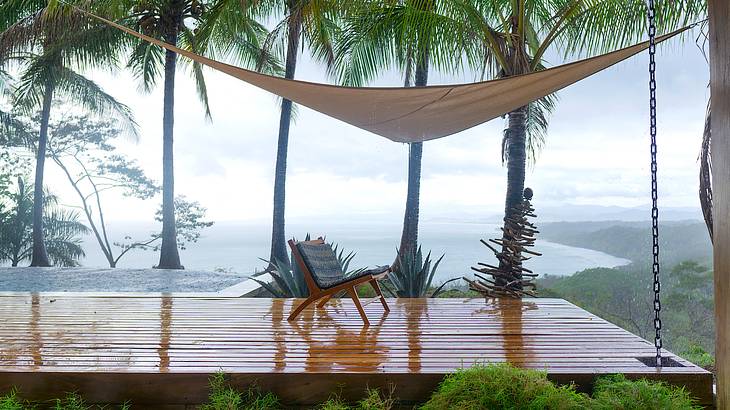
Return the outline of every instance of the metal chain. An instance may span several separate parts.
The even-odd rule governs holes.
[[[652,226],[652,253],[653,259],[652,264],[654,301],[654,318],[656,357],[656,367],[662,367],[661,349],[663,344],[661,336],[662,324],[660,315],[661,311],[660,290],[661,290],[660,277],[659,248],[658,207],[657,164],[657,148],[656,137],[657,133],[656,90],[656,79],[655,75],[656,67],[655,59],[656,47],[655,4],[654,0],[648,0],[649,68],[650,111],[651,165],[651,186],[652,208],[651,212]]]

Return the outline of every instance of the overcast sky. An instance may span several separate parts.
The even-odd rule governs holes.
[[[647,53],[643,53],[561,91],[557,109],[550,122],[549,137],[535,167],[528,172],[526,184],[536,191],[534,203],[538,208],[577,204],[639,206],[649,203]],[[206,121],[188,72],[180,70],[177,78],[175,138],[176,192],[203,203],[213,220],[269,220],[272,207],[273,176],[279,112],[277,97],[247,84],[211,70],[206,71],[213,121]],[[395,143],[300,106],[297,120],[291,127],[287,189],[287,215],[293,220],[309,217],[343,219],[354,215],[396,219],[402,217],[406,188],[407,145]],[[661,205],[675,207],[697,207],[697,162],[707,98],[708,67],[692,35],[672,41],[659,49],[658,64],[659,161]],[[507,174],[500,161],[500,145],[504,120],[497,119],[477,127],[424,145],[421,209],[425,218],[435,216],[494,215],[502,211]],[[138,92],[136,81],[127,73],[111,74],[94,73],[92,77],[113,95],[131,107],[141,127],[140,141],[121,140],[119,148],[140,162],[151,177],[161,180],[162,87],[149,95]],[[150,220],[160,200],[144,202],[107,195],[108,217],[115,220]],[[327,82],[321,67],[304,57],[297,71],[297,79]],[[52,164],[47,182],[69,204],[75,199]],[[456,77],[443,77],[432,74],[433,83],[471,82],[469,73]],[[376,84],[398,86],[403,81],[391,72]],[[555,65],[562,62],[554,57],[549,63]]]

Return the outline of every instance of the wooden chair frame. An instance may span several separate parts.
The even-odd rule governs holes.
[[[361,276],[337,285],[333,287],[325,289],[320,288],[306,264],[297,246],[298,242],[289,239],[288,243],[290,247],[294,258],[297,264],[303,273],[305,281],[309,291],[310,296],[297,306],[288,317],[288,321],[292,321],[308,306],[314,302],[319,300],[316,306],[321,308],[336,294],[342,291],[346,291],[354,303],[366,327],[370,324],[356,291],[356,286],[366,283],[370,284],[379,298],[382,305],[386,313],[390,311],[377,280],[387,277],[391,270],[390,268],[379,274]],[[318,239],[301,243],[318,244],[325,244],[324,240],[321,238]]]

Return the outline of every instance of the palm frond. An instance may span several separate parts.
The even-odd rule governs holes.
[[[157,82],[161,75],[165,52],[162,48],[155,46],[148,42],[140,41],[136,45],[132,50],[127,66],[132,72],[134,76],[140,83],[140,90],[149,93],[156,86]]]
[[[708,102],[700,155],[699,159],[700,163],[699,184],[699,198],[704,218],[711,241],[713,240],[714,229],[713,228],[713,190],[712,171],[711,148],[711,107],[710,102]]]
[[[53,74],[57,92],[61,95],[92,113],[99,116],[109,116],[118,120],[122,129],[135,138],[138,138],[139,134],[138,126],[129,107],[107,93],[97,84],[84,76],[65,67],[56,67]]]
[[[204,107],[206,119],[212,119],[209,102],[207,88],[203,72],[203,68],[200,63],[193,61],[192,66],[193,77],[196,85],[196,89],[199,99]],[[181,45],[186,48],[198,54],[201,54],[200,45],[196,37],[190,29],[186,28],[181,32]]]
[[[283,75],[283,69],[276,53],[270,53],[263,49],[262,45],[269,31],[257,19],[261,17],[259,8],[246,7],[240,0],[219,0],[214,3],[204,17],[201,24],[196,33],[201,50],[213,58],[218,59],[231,59],[236,65],[252,68],[258,67],[259,71],[275,75]]]
[[[548,133],[549,117],[554,112],[557,102],[557,94],[551,94],[536,101],[528,105],[526,120],[526,137],[527,159],[529,164],[534,165],[540,153],[544,146]]]
[[[90,233],[90,229],[80,222],[80,217],[78,213],[60,208],[52,208],[44,219],[44,232],[48,254],[55,266],[61,266],[70,267],[79,265],[79,259],[85,257],[85,253],[82,247],[82,241],[80,236],[85,235]]]
[[[646,14],[647,10],[646,3],[642,0],[583,0],[579,9],[565,24],[565,28],[560,32],[559,37],[556,41],[557,48],[561,50],[567,55],[574,55],[582,53],[593,54],[613,50],[645,39],[648,30]],[[685,0],[683,1],[664,1],[656,3],[656,17],[657,31],[662,34],[688,25],[706,16],[706,0]]]

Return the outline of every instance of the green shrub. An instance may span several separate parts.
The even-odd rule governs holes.
[[[597,410],[607,410],[611,409],[626,410],[662,410],[666,409],[687,410],[701,409],[683,388],[675,387],[662,382],[650,381],[643,379],[631,381],[622,374],[599,378],[594,387],[592,407]]]
[[[354,407],[345,403],[338,397],[332,397],[317,408],[320,410],[389,410],[393,408],[394,402],[390,395],[386,397],[380,394],[380,392],[376,389],[368,389],[366,397],[358,402]]]
[[[715,365],[715,360],[714,356],[706,351],[703,347],[696,343],[692,343],[687,350],[680,355],[691,362],[697,365],[706,369],[713,369]]]
[[[566,410],[579,409],[602,410],[692,410],[701,409],[684,389],[661,382],[642,380],[629,380],[623,375],[613,375],[599,378],[595,384],[592,398],[576,392],[572,386],[558,386],[548,380],[544,372],[520,369],[505,364],[477,366],[459,371],[446,377],[420,410],[436,410],[459,409],[470,410],[485,409],[536,410],[541,409]],[[210,393],[208,403],[201,406],[201,410],[272,410],[282,408],[277,397],[269,392],[263,392],[254,385],[241,393],[229,386],[223,373],[217,373],[210,378]],[[50,408],[54,410],[85,410],[109,408],[87,405],[78,394],[72,393],[63,398],[37,405],[22,400],[14,389],[4,396],[0,396],[0,410],[33,410],[37,408]],[[335,396],[317,407],[321,410],[391,410],[395,403],[391,394],[383,395],[380,391],[368,389],[366,397],[351,406]],[[131,407],[127,403],[119,408],[127,410]]]
[[[86,404],[81,396],[75,393],[69,393],[65,398],[61,399],[55,399],[54,401],[53,410],[90,410],[91,406],[86,405]]]
[[[351,407],[343,401],[337,396],[331,397],[325,402],[321,404],[316,408],[319,410],[351,410]]]
[[[229,386],[223,373],[217,373],[210,378],[210,387],[209,402],[200,407],[204,410],[272,410],[281,408],[278,398],[273,394],[269,392],[265,393],[261,392],[256,386],[251,386],[244,392],[239,392]]]
[[[467,409],[553,409],[562,410],[586,408],[590,401],[588,397],[575,391],[572,386],[557,386],[548,380],[544,372],[518,369],[506,364],[497,365],[480,365],[459,371],[446,377],[429,401],[422,406],[422,410]]]
[[[22,402],[18,396],[16,390],[12,390],[10,393],[4,396],[0,396],[0,410],[23,410],[28,409],[32,407]]]

